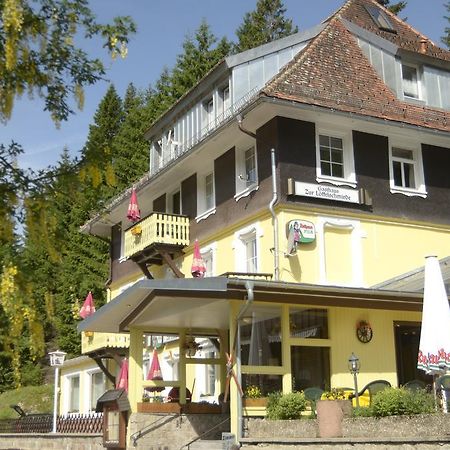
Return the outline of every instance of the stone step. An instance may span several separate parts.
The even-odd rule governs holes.
[[[221,440],[199,440],[190,445],[190,450],[222,450],[223,448],[223,441]]]

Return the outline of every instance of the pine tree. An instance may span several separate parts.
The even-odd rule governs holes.
[[[407,5],[407,1],[400,1],[396,3],[391,4],[391,0],[377,0],[379,4],[380,4],[388,9],[394,14],[398,15]]]
[[[147,128],[151,120],[149,108],[147,106],[149,93],[138,92],[134,86],[130,84],[127,89],[123,104],[124,114],[124,119],[113,141],[113,151],[115,156],[113,164],[117,182],[116,191],[121,192],[142,176],[149,169],[149,147],[148,142],[144,137],[144,133]]]
[[[298,28],[293,26],[292,20],[285,17],[286,8],[284,6],[282,0],[258,0],[255,11],[245,13],[242,25],[237,29],[236,34],[238,38],[238,42],[233,49],[237,53],[265,44],[297,32]]]
[[[445,30],[445,34],[442,38],[442,42],[448,47],[450,48],[450,27],[446,27]],[[450,1],[448,1],[445,5],[445,7],[448,13],[450,13]],[[446,20],[450,23],[450,16],[444,16]]]
[[[218,45],[214,48],[217,39],[210,30],[209,25],[203,20],[195,34],[194,39],[188,37],[183,44],[183,48],[184,52],[177,57],[177,62],[171,76],[172,94],[175,99],[177,99],[190,89],[211,69],[222,59],[230,53],[231,45],[225,38],[221,39]]]

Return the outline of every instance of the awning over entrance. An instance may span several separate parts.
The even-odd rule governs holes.
[[[140,280],[101,308],[93,315],[81,322],[78,327],[78,331],[88,331],[118,333],[129,331],[130,325],[148,328],[171,327],[203,327],[224,329],[228,328],[228,303],[226,299],[227,279],[222,277],[202,279]]]
[[[78,327],[78,331],[91,331],[113,333],[127,332],[132,327],[140,327],[144,329],[173,328],[192,328],[229,329],[229,300],[244,300],[247,295],[244,279],[221,277],[199,279],[141,280],[102,307],[93,315],[85,319]],[[420,311],[422,307],[422,293],[414,292],[404,292],[372,289],[314,285],[254,280],[254,300],[262,302],[300,304],[343,307],[372,308],[376,309]]]

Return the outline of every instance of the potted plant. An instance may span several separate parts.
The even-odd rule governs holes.
[[[142,231],[142,227],[139,225],[135,225],[130,231],[132,235],[136,237],[141,235]]]
[[[323,393],[320,400],[318,400],[316,405],[317,411],[318,427],[319,437],[343,437],[342,418],[351,416],[352,406],[347,394],[341,389],[334,388]]]
[[[265,407],[267,404],[267,398],[263,397],[261,389],[257,386],[252,384],[247,386],[244,392],[244,397],[243,402],[245,407]]]

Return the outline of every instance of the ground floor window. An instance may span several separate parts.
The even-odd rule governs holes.
[[[324,390],[330,390],[330,350],[328,347],[304,346],[291,346],[292,387],[293,390],[300,391],[310,387],[318,387]]]
[[[282,392],[282,376],[278,375],[252,374],[242,374],[242,386],[244,394],[251,387],[255,387],[259,389],[262,397],[265,397],[269,394],[275,392]]]
[[[281,333],[281,312],[280,308],[268,307],[270,308],[258,306],[245,317],[241,326],[241,360],[243,365],[254,366],[282,366]]]

